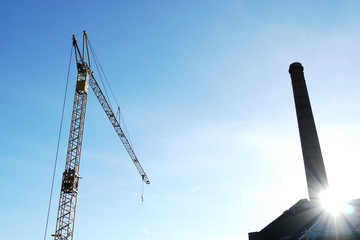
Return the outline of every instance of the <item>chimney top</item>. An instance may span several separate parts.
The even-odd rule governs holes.
[[[292,63],[289,67],[289,73],[292,74],[298,72],[303,72],[304,69],[301,63],[297,62]]]

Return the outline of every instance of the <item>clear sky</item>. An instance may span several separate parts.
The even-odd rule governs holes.
[[[177,1],[138,0],[130,1],[2,1],[0,9],[0,66],[1,71],[0,122],[0,239],[43,240],[63,100],[73,34],[86,30],[121,107],[135,151],[152,184],[144,188],[145,199],[142,206],[140,197],[142,190],[141,179],[93,93],[89,93],[80,173],[83,178],[80,183],[74,239],[134,240],[139,239],[164,240],[224,240],[247,239],[248,232],[260,230],[300,199],[308,197],[288,66],[297,60],[303,64],[316,124],[330,185],[348,198],[359,198],[360,168],[360,80],[359,73],[360,51],[360,1],[214,1]],[[64,168],[76,74],[75,66],[72,67],[47,237],[54,233],[62,172]]]

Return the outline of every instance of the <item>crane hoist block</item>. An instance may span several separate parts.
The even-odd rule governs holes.
[[[78,74],[77,79],[76,90],[78,93],[79,94],[88,93],[89,80],[90,76],[90,72],[87,70],[82,70],[84,71],[79,71]]]

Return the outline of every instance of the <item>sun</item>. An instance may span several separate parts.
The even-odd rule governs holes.
[[[328,190],[328,191],[323,192],[320,197],[321,203],[324,208],[329,212],[334,215],[337,215],[341,213],[351,214],[354,210],[352,206],[346,202],[348,202],[348,200],[344,198],[342,194],[337,193],[333,191]]]

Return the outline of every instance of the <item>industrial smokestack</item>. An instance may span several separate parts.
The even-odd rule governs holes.
[[[295,62],[290,65],[289,70],[291,77],[293,90],[296,109],[299,130],[302,149],[307,182],[309,197],[312,202],[319,200],[321,193],[328,189],[328,182],[317,133],[309,98],[304,76],[302,63]]]

